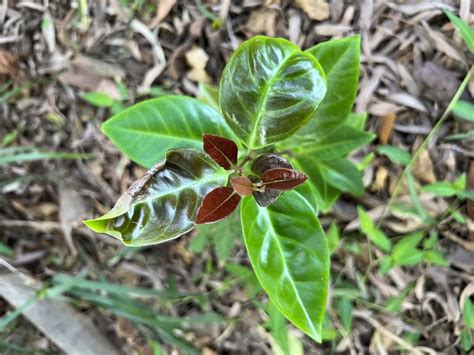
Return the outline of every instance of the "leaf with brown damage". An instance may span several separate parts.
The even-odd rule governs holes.
[[[165,159],[147,172],[142,178],[133,183],[130,187],[119,199],[113,209],[101,217],[83,222],[96,233],[104,233],[119,239],[128,246],[141,246],[155,244],[179,237],[194,228],[198,209],[205,195],[217,187],[225,184],[229,173],[218,166],[202,152],[192,149],[177,149],[168,152]]]

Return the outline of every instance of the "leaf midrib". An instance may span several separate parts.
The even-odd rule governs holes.
[[[178,193],[184,190],[189,188],[193,188],[194,186],[208,183],[219,180],[220,178],[224,178],[232,173],[232,171],[226,171],[222,169],[222,172],[217,172],[210,177],[206,179],[192,180],[192,183],[186,185],[182,185],[175,189],[167,191],[167,192],[159,194],[151,194],[145,199],[140,201],[140,203],[145,202],[163,197],[169,195]]]
[[[318,333],[314,327],[312,320],[308,313],[307,314],[306,308],[300,297],[298,290],[295,284],[292,276],[288,268],[286,261],[284,257],[284,252],[280,242],[275,236],[280,236],[276,231],[274,227],[270,217],[267,209],[265,208],[263,213],[265,220],[269,223],[269,228],[272,232],[274,236],[273,238],[275,241],[279,251],[281,255],[282,263],[284,267],[284,272],[290,281],[292,287],[296,296],[298,303],[303,311],[308,323],[310,328],[314,335],[318,335]]]
[[[283,67],[286,63],[297,51],[293,50],[291,52],[283,61],[278,67],[274,73],[272,79],[268,81],[264,87],[263,95],[258,107],[257,112],[257,116],[247,145],[249,148],[251,150],[255,148],[254,144],[255,142],[256,136],[258,129],[259,123],[263,115],[262,108],[264,108],[268,99],[267,93],[272,87],[278,75],[281,71]]]

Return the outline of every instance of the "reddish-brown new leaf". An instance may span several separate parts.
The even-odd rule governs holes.
[[[231,140],[221,137],[215,135],[207,134],[203,134],[203,149],[214,161],[227,170],[237,163],[238,148],[236,144]]]
[[[235,210],[239,203],[241,198],[237,193],[235,193],[233,188],[229,187],[218,187],[207,194],[204,198],[198,211],[195,223],[198,224],[212,223],[222,219],[229,215]]]
[[[248,196],[252,194],[254,190],[252,181],[248,178],[244,176],[239,176],[231,179],[230,182],[236,193],[240,195],[241,196]]]
[[[307,178],[307,176],[300,172],[292,169],[284,168],[275,168],[265,171],[261,177],[263,184],[266,189],[281,190],[288,190],[293,188],[303,183]]]

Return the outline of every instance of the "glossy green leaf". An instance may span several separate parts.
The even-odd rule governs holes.
[[[290,321],[316,341],[321,342],[321,328],[325,311],[328,287],[329,269],[329,253],[325,236],[310,204],[300,195],[294,191],[290,191],[283,194],[275,203],[268,207],[260,207],[251,196],[243,200],[241,206],[242,226],[245,242],[252,265],[259,280],[265,290],[278,308]]]
[[[168,152],[165,159],[147,172],[143,177],[135,182],[119,199],[113,209],[101,217],[83,222],[96,233],[104,233],[119,239],[128,246],[141,246],[155,244],[176,238],[192,229],[197,212],[204,196],[216,187],[225,185],[227,177],[229,173],[210,160],[204,153],[193,149],[176,149]]]
[[[102,126],[103,131],[118,148],[132,160],[145,167],[150,167],[162,160],[168,150],[179,148],[202,148],[202,134],[208,133],[232,139],[233,135],[221,115],[212,108],[193,98],[182,96],[166,96],[155,99],[147,100],[123,111],[106,121]]]
[[[375,138],[374,134],[350,127],[351,126],[341,126],[339,129],[320,141],[316,142],[311,142],[301,145],[293,150],[296,156],[303,155],[311,155],[317,157],[318,160],[331,160],[334,158],[344,157],[354,150],[370,142]]]
[[[316,114],[307,125],[303,126],[296,134],[298,136],[310,136],[314,138],[323,137],[333,132],[341,125],[342,125],[350,113],[356,97],[359,77],[360,47],[360,35],[324,42],[307,50],[306,53],[312,54],[320,63],[327,77],[327,93]]]
[[[317,60],[310,54],[302,52],[297,46],[287,40],[260,36],[256,36],[242,44],[233,55],[226,66],[222,75],[219,91],[220,106],[225,118],[229,125],[246,146],[252,149],[259,148],[283,139],[291,135],[302,125],[312,118],[326,93],[326,81],[324,73]]]

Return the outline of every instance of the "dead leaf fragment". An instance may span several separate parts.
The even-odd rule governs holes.
[[[77,251],[74,245],[72,237],[72,228],[76,227],[82,223],[82,219],[86,218],[87,215],[85,205],[82,198],[76,189],[68,183],[62,183],[59,187],[59,217],[64,236],[69,247],[73,255],[77,255]]]
[[[276,32],[276,25],[277,11],[272,9],[260,9],[252,12],[248,21],[246,25],[246,29],[253,34],[264,33],[269,36],[275,36]]]
[[[371,190],[375,192],[377,192],[381,191],[385,188],[389,174],[387,169],[383,166],[379,166],[376,171],[374,183],[371,186]]]
[[[169,14],[173,7],[176,3],[176,0],[159,0],[158,5],[157,12],[155,17],[152,21],[150,25],[151,28],[154,29],[161,23],[161,21],[165,19],[168,14]]]
[[[16,58],[13,54],[9,52],[4,50],[0,50],[0,75],[6,75],[11,74],[15,71],[16,67]]]
[[[188,63],[192,69],[187,73],[187,77],[191,80],[199,82],[210,84],[212,80],[205,70],[205,68],[209,58],[206,52],[202,48],[198,47],[194,47],[185,54],[186,59]]]
[[[393,112],[389,112],[391,113],[388,113],[382,117],[378,132],[379,139],[380,143],[384,144],[388,143],[391,136],[396,118],[396,116]]]
[[[318,21],[322,21],[328,19],[330,15],[330,10],[329,5],[326,1],[322,0],[295,0],[295,5],[303,10],[307,14],[310,19]]]
[[[437,181],[436,177],[434,173],[433,164],[428,152],[425,148],[420,153],[417,160],[415,162],[413,168],[414,175],[422,182],[427,183],[433,183]]]

